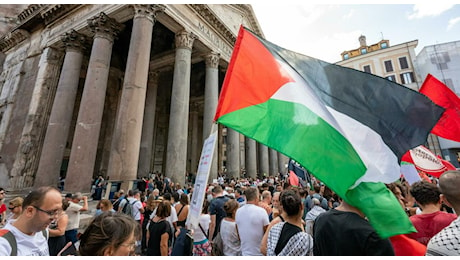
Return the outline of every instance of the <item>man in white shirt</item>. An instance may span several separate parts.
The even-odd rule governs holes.
[[[86,196],[82,196],[81,192],[76,192],[78,193],[73,194],[69,202],[69,206],[66,210],[66,214],[68,215],[68,222],[65,233],[66,242],[71,242],[75,244],[78,240],[77,236],[78,230],[80,223],[80,212],[87,211],[88,209],[88,201]],[[83,206],[78,203],[83,199]]]
[[[18,256],[49,256],[49,250],[47,241],[49,234],[47,229],[50,223],[58,217],[62,211],[62,197],[60,191],[53,187],[41,187],[28,194],[23,203],[23,210],[21,214],[15,222],[7,224],[4,229],[9,230],[9,234],[14,236],[16,243],[16,252],[14,252],[10,242],[6,239],[5,235],[0,236],[0,256],[8,256],[16,254]]]
[[[245,192],[246,200],[246,204],[241,206],[236,212],[235,220],[241,243],[242,256],[262,256],[260,249],[260,244],[264,234],[269,224],[269,219],[266,211],[262,208],[258,206],[259,198],[259,190],[255,187],[250,187]]]

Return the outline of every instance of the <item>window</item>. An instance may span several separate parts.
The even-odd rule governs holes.
[[[409,84],[413,82],[414,82],[414,77],[413,72],[405,72],[407,73],[403,73],[399,76],[401,76],[401,80],[402,84]]]
[[[388,47],[387,43],[386,42],[382,42],[384,43],[381,43],[381,48],[384,49]]]
[[[391,76],[387,76],[386,79],[391,81],[396,82],[396,78],[395,75],[389,75]]]
[[[387,72],[392,72],[394,71],[393,68],[391,60],[387,60],[389,61],[385,61],[384,63],[386,71]]]
[[[400,67],[401,69],[405,69],[409,68],[408,64],[407,59],[406,57],[402,57],[400,58],[399,59]]]
[[[367,53],[367,49],[363,48],[362,50],[361,48],[361,54],[366,54]]]
[[[454,87],[453,80],[449,78],[444,80],[445,81],[445,85],[447,86],[452,90],[456,89]]]
[[[363,68],[364,72],[369,73],[371,73],[371,70],[370,65],[367,65],[363,66]]]
[[[344,59],[345,60],[349,59],[349,54],[347,53],[346,55],[345,53],[343,57]]]

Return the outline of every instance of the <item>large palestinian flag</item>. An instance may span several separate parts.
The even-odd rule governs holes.
[[[216,121],[292,158],[332,189],[348,203],[357,207],[365,214],[380,236],[385,238],[394,235],[415,232],[415,229],[395,197],[383,184],[397,180],[400,175],[399,159],[406,151],[425,142],[428,134],[443,112],[442,108],[434,104],[424,95],[377,76],[331,64],[284,49],[259,37],[241,26],[223,85],[215,117]]]

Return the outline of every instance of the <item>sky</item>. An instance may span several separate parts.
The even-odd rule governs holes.
[[[340,54],[344,51],[359,48],[358,36],[362,35],[366,36],[367,46],[376,43],[383,39],[389,40],[391,46],[411,41],[418,40],[418,45],[415,50],[417,55],[426,46],[455,41],[460,41],[460,3],[454,6],[454,1],[422,1],[429,4],[341,4],[337,3],[327,4],[312,4],[286,0],[282,3],[258,2],[251,3],[258,21],[267,40],[282,47],[305,55],[332,63],[338,62],[342,59]]]

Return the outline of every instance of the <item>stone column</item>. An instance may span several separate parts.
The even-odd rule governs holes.
[[[140,146],[139,159],[138,174],[140,177],[147,176],[151,169],[151,165],[153,148],[154,126],[156,109],[157,98],[158,82],[159,72],[150,72],[149,74],[145,105],[143,121],[142,130],[142,134]]]
[[[86,41],[86,37],[73,30],[64,35],[62,39],[66,46],[66,51],[55,97],[50,116],[42,150],[38,169],[35,184],[36,187],[51,185],[55,186],[60,174],[60,170],[67,141],[77,93],[82,62],[84,45]]]
[[[282,174],[284,174],[285,173],[287,168],[286,165],[288,162],[289,158],[283,154],[279,152],[278,153],[278,171]]]
[[[276,150],[269,148],[269,176],[275,176],[278,172],[278,155]]]
[[[113,44],[115,35],[124,27],[103,13],[101,13],[88,21],[89,26],[95,34],[82,96],[72,145],[65,185],[65,190],[71,192],[86,192],[90,191],[93,173],[103,112],[111,58]]]
[[[236,131],[230,128],[227,128],[227,133],[226,156],[226,161],[227,177],[231,178],[232,177],[239,177],[240,167],[240,162],[239,157],[240,153],[239,144],[239,132]]]
[[[49,179],[49,176],[41,176],[36,174],[39,160],[40,152],[43,146],[43,142],[49,117],[59,78],[59,73],[62,67],[62,58],[64,53],[57,50],[51,47],[45,47],[41,53],[39,63],[33,67],[38,66],[35,82],[31,82],[34,77],[33,75],[29,75],[31,81],[24,79],[26,88],[31,93],[30,100],[25,122],[22,129],[22,133],[14,142],[19,144],[18,149],[15,154],[11,154],[15,159],[13,166],[10,172],[10,188],[20,190],[27,187],[32,187],[37,179],[48,178],[50,185],[56,186],[58,176],[53,179]],[[9,131],[14,132],[14,128],[10,128]],[[16,95],[23,95],[19,91]],[[29,68],[23,68],[25,71]],[[16,104],[22,104],[21,101]]]
[[[206,66],[205,77],[204,109],[203,122],[203,142],[208,138],[211,133],[215,113],[217,108],[218,100],[218,83],[218,69],[220,54],[213,52],[205,55],[205,62]],[[212,181],[213,179],[217,179],[218,173],[218,145],[216,145],[214,150],[212,163],[210,172],[208,180]],[[217,132],[217,127],[215,129]]]
[[[268,147],[260,143],[257,143],[259,151],[259,177],[263,179],[266,175],[268,177],[269,170],[268,151]]]
[[[142,119],[144,114],[144,110],[148,76],[153,27],[157,13],[165,9],[163,6],[151,5],[134,5],[134,12],[133,25],[122,92],[112,143],[112,149],[109,162],[108,175],[114,180],[121,180],[126,181],[120,186],[124,189],[129,189],[127,181],[137,179],[138,164],[142,129]]]
[[[172,85],[171,100],[169,127],[166,156],[166,160],[165,175],[171,178],[173,182],[178,182],[183,186],[185,183],[185,178],[187,154],[188,116],[189,109],[190,89],[191,59],[192,49],[193,43],[196,38],[195,34],[185,31],[177,32],[175,41],[176,45],[176,53],[175,57],[173,81]]]
[[[255,140],[248,137],[245,137],[245,150],[246,148],[245,155],[246,177],[249,178],[256,178],[257,174],[257,157],[256,142]]]
[[[197,172],[198,164],[200,157],[201,150],[198,148],[202,147],[202,145],[198,143],[198,122],[199,104],[195,103],[190,107],[191,133],[191,137],[190,144],[191,142],[190,163],[190,171],[191,173],[195,173]]]

